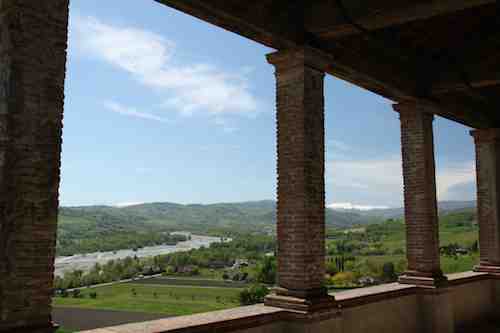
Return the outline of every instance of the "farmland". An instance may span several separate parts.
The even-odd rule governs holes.
[[[144,284],[119,284],[98,288],[88,289],[84,289],[78,298],[69,297],[65,298],[61,297],[55,297],[53,303],[55,307],[74,307],[88,309],[101,309],[163,314],[170,316],[183,315],[225,309],[238,306],[238,293],[242,290],[237,288],[202,287],[192,286],[176,286],[156,284],[152,285]],[[95,298],[90,297],[92,292],[97,294]]]

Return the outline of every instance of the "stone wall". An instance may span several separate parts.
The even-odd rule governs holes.
[[[16,332],[22,332],[22,328],[32,327],[40,332],[50,329],[51,297],[53,278],[53,265],[55,253],[59,178],[66,55],[68,14],[68,0],[2,0],[0,6],[0,211],[0,331],[11,329]]]
[[[455,286],[451,289],[451,298],[454,315],[455,328],[459,328],[473,324],[485,318],[495,316],[495,309],[498,309],[495,303],[495,285],[500,285],[499,280],[481,280],[465,284],[462,284]]]
[[[401,297],[388,299],[383,301],[365,304],[347,308],[342,311],[343,333],[366,332],[375,333],[396,332],[418,332],[418,327],[417,311],[418,301],[416,295],[409,295]]]

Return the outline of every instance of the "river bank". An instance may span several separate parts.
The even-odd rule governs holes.
[[[230,239],[223,240],[219,237],[196,235],[183,232],[177,232],[177,234],[182,234],[188,236],[189,240],[181,242],[175,245],[163,245],[140,248],[136,250],[128,249],[106,252],[98,252],[62,257],[57,257],[55,261],[55,276],[61,276],[68,271],[78,270],[87,271],[91,269],[96,263],[103,264],[111,260],[122,259],[129,257],[136,257],[141,258],[167,254],[175,252],[186,251],[203,247],[209,247],[210,244],[225,241],[230,241]]]

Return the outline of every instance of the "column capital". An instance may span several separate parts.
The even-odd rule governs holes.
[[[403,117],[415,116],[416,115],[421,114],[428,117],[431,117],[432,121],[434,118],[434,113],[432,109],[428,103],[421,102],[415,101],[407,101],[393,104],[392,107],[394,111],[400,114],[400,118]]]
[[[324,73],[332,63],[332,58],[330,55],[326,54],[319,50],[307,46],[290,49],[277,51],[269,54],[266,57],[268,62],[276,67],[279,71],[291,69],[299,67],[308,67]]]
[[[483,129],[477,129],[470,131],[470,134],[474,139],[476,143],[482,143],[493,142],[499,140],[500,140],[500,128],[485,128]]]

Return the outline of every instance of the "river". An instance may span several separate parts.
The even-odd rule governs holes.
[[[103,264],[111,260],[122,259],[129,257],[148,257],[166,254],[175,252],[188,251],[192,249],[197,249],[203,247],[209,247],[211,243],[221,242],[221,237],[215,237],[195,235],[184,232],[176,232],[175,234],[190,235],[192,239],[181,242],[175,245],[163,245],[147,247],[142,248],[135,251],[131,249],[113,251],[111,252],[100,252],[72,255],[74,256],[58,257],[55,260],[55,274],[59,276],[63,275],[67,271],[77,270],[75,269],[86,271],[91,269],[96,263]],[[224,241],[230,241],[231,239],[225,238]]]

